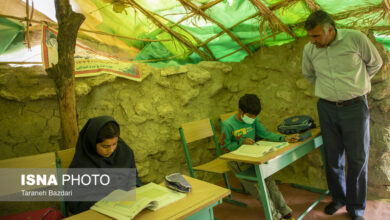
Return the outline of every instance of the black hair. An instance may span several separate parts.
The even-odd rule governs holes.
[[[107,123],[99,130],[97,137],[96,143],[100,143],[104,141],[105,139],[109,139],[120,136],[120,129],[118,124],[112,121]]]
[[[254,94],[246,94],[240,98],[239,103],[239,109],[240,109],[244,112],[242,113],[247,113],[258,116],[257,115],[261,112],[261,106],[259,98]]]
[[[305,23],[305,24],[304,28],[308,31],[312,30],[313,29],[318,25],[320,25],[324,28],[326,27],[333,26],[334,29],[335,27],[335,23],[332,17],[326,12],[322,10],[317,10],[310,14]]]

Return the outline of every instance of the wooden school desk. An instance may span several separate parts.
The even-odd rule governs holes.
[[[213,207],[221,203],[223,198],[230,194],[230,190],[219,186],[196,179],[186,176],[184,176],[192,186],[192,190],[186,197],[156,211],[145,209],[138,214],[135,218],[137,220],[141,220],[146,219],[150,220],[171,219],[181,219],[192,220],[196,219],[203,220],[214,220]],[[90,220],[113,219],[105,215],[99,213],[93,210],[89,210],[72,216],[66,219],[73,220]]]
[[[289,144],[275,151],[258,158],[237,155],[230,153],[225,154],[219,157],[228,160],[248,163],[254,165],[254,167],[235,175],[239,178],[253,181],[257,181],[260,190],[260,194],[265,214],[267,220],[272,220],[272,216],[265,184],[264,179],[268,177],[292,163],[302,157],[314,150],[320,147],[324,159],[324,154],[322,148],[323,143],[319,128],[311,130],[312,134],[310,138],[300,142]],[[321,190],[305,187],[307,189],[313,191],[322,193],[321,197],[302,214],[298,219],[302,219],[314,206],[318,204],[320,200],[324,198],[329,192],[328,190]]]

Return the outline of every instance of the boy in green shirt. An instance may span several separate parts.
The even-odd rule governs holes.
[[[228,152],[236,150],[243,144],[248,145],[255,144],[255,136],[272,141],[281,142],[286,141],[290,143],[297,142],[300,136],[296,134],[285,136],[273,133],[267,130],[262,123],[257,117],[261,110],[261,106],[260,101],[256,95],[252,94],[245,94],[239,101],[239,108],[238,113],[225,120],[222,125],[222,136],[220,145],[222,151]],[[288,207],[283,197],[275,183],[274,179],[271,176],[265,179],[272,215],[274,220],[285,219],[293,220],[291,208]],[[257,182],[239,179],[243,185],[255,198],[261,202],[259,189]],[[230,161],[229,166],[233,172],[238,173],[248,168],[252,165]]]

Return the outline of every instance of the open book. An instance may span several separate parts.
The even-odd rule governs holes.
[[[143,186],[129,191],[125,191],[119,189],[112,192],[101,200],[94,204],[91,209],[119,220],[125,220],[132,219],[140,212],[145,208],[155,211],[176,201],[185,197],[186,194],[174,191],[171,190],[163,186],[154,183],[150,183]]]
[[[288,144],[288,142],[275,142],[263,141],[259,141],[252,145],[241,145],[237,150],[230,152],[233,154],[244,156],[253,157],[261,157],[271,152]]]

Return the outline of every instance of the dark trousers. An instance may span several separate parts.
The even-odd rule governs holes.
[[[320,123],[324,146],[326,162],[326,173],[328,186],[334,202],[340,204],[346,205],[348,213],[352,216],[363,216],[366,204],[367,184],[367,166],[369,154],[370,135],[369,132],[369,112],[366,97],[364,100],[347,106],[337,106],[333,103],[320,99],[317,104]],[[345,155],[347,160],[347,181],[345,181]]]

